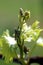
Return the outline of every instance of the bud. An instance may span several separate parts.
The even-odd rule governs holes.
[[[30,17],[30,11],[25,11],[25,20],[29,19]]]
[[[23,16],[24,14],[24,12],[22,8],[20,8],[20,16]]]

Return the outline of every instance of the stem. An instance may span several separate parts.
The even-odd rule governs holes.
[[[21,46],[20,49],[20,58],[22,65],[26,65],[26,64],[23,57],[23,46]]]
[[[22,60],[23,56],[23,50],[21,46],[20,51],[20,57]]]
[[[23,23],[23,18],[20,18],[19,22],[20,20],[19,25],[20,31],[20,35],[18,39],[18,42],[19,46],[18,44],[20,51],[20,60],[22,64],[23,65],[27,65],[24,60],[23,55],[23,51],[24,53],[23,49],[24,43],[23,38],[21,41],[21,35]]]

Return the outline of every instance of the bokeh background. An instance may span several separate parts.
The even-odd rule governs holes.
[[[18,20],[19,8],[23,8],[25,10],[30,10],[31,14],[31,16],[27,23],[28,23],[28,25],[33,23],[33,22],[37,20],[40,21],[40,27],[43,28],[43,0],[0,0],[0,36],[4,30],[9,29],[10,31],[11,36],[13,32],[14,34],[14,30],[18,25]],[[43,47],[38,46],[40,47],[37,46],[33,53],[33,56],[37,55],[38,56],[43,56]],[[43,37],[43,32],[41,34]]]
[[[25,10],[30,10],[31,14],[31,16],[28,22],[29,24],[35,21],[36,20],[40,21],[40,24],[42,28],[43,26],[43,0],[0,0],[0,34],[1,34],[3,30],[8,29],[10,29],[11,33],[14,29],[14,28],[18,26],[18,20],[19,8],[23,8]]]

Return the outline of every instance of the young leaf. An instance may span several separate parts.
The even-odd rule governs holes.
[[[38,26],[39,22],[40,21],[35,21],[32,25],[33,30],[34,29],[40,27]]]

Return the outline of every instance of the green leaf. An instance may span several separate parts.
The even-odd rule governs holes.
[[[14,57],[17,57],[16,50],[14,45],[10,46],[12,45],[9,46],[8,41],[7,43],[5,39],[3,39],[2,53],[3,57],[5,57],[5,59],[6,63],[7,63],[13,60]]]
[[[34,29],[40,27],[38,26],[39,22],[40,21],[35,21],[32,25],[33,30]]]
[[[16,52],[17,48],[15,43],[15,39],[9,35],[11,34],[8,33],[8,31],[5,31],[2,36],[1,38],[0,36],[0,52],[3,56],[4,57],[5,57],[6,64],[7,63],[13,60],[14,57],[17,57],[17,53]],[[15,48],[16,48],[16,49],[15,50]]]
[[[33,63],[30,65],[40,65],[37,63]]]
[[[5,31],[4,31],[2,36],[6,36],[4,35],[9,36],[9,34],[10,34],[8,29]]]

